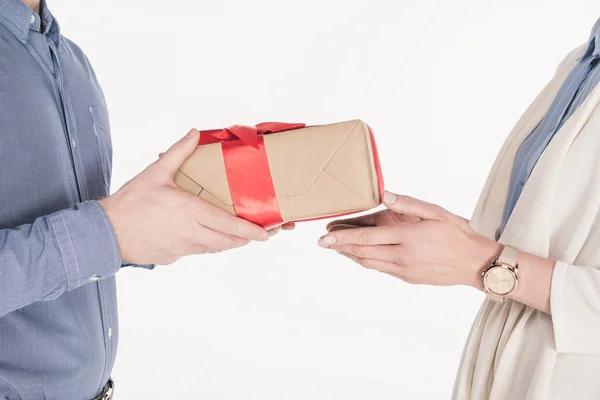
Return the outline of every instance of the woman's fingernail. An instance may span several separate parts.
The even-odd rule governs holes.
[[[327,248],[336,243],[336,238],[333,236],[324,236],[318,241],[318,245],[324,248]]]
[[[384,202],[390,204],[394,204],[396,201],[398,197],[397,195],[388,191],[385,191],[383,197]]]
[[[279,233],[280,229],[274,229],[269,231],[269,235],[270,237],[274,236]]]

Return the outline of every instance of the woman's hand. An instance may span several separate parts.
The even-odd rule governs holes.
[[[502,245],[479,234],[470,228],[467,220],[451,213],[438,206],[409,197],[386,192],[384,196],[384,203],[389,210],[352,220],[350,225],[375,225],[350,229],[333,230],[319,240],[319,245],[335,250],[352,259],[364,267],[377,270],[394,276],[412,284],[426,284],[442,286],[453,285],[469,285],[481,289],[481,271],[491,264],[501,251]],[[394,212],[396,216],[392,217],[390,212]]]
[[[328,224],[327,227],[328,232],[332,232],[344,229],[354,229],[360,227],[387,226],[420,221],[420,218],[410,215],[400,214],[388,209],[359,217],[339,220],[334,221]]]

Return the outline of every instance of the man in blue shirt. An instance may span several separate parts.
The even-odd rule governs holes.
[[[114,363],[118,337],[115,273],[124,265],[170,264],[182,256],[225,250],[241,246],[252,240],[266,241],[269,235],[264,229],[235,217],[176,188],[172,180],[173,173],[195,148],[198,141],[198,132],[193,130],[114,195],[109,196],[112,154],[109,121],[104,98],[89,61],[79,47],[61,35],[59,25],[44,3],[37,0],[1,0],[0,5],[0,400],[75,399],[109,398],[110,374]]]

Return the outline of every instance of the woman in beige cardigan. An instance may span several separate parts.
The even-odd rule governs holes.
[[[336,250],[364,266],[384,272],[411,283],[437,285],[469,285],[486,292],[487,296],[474,323],[466,345],[457,378],[453,397],[457,399],[541,399],[600,399],[600,109],[600,87],[595,84],[599,80],[600,34],[597,23],[588,42],[568,55],[558,68],[556,75],[525,113],[505,143],[493,167],[470,222],[439,207],[419,200],[386,192],[384,202],[388,210],[366,217],[333,223],[332,228],[345,224],[365,226],[352,229],[332,229],[318,244]]]

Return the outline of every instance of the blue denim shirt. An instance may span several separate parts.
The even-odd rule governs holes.
[[[514,161],[506,204],[502,221],[498,236],[504,229],[529,177],[542,153],[555,135],[569,118],[585,100],[600,80],[600,69],[598,60],[600,59],[600,18],[593,27],[586,52],[577,65],[566,79],[544,118],[532,133],[522,143],[517,153]]]
[[[98,200],[109,193],[112,154],[109,119],[103,94],[90,63],[79,47],[61,35],[58,23],[42,3],[41,18],[19,0],[0,0],[0,400],[90,399],[96,396],[108,380],[114,362],[118,339],[116,287],[114,275],[121,267],[120,253],[112,226]]]

